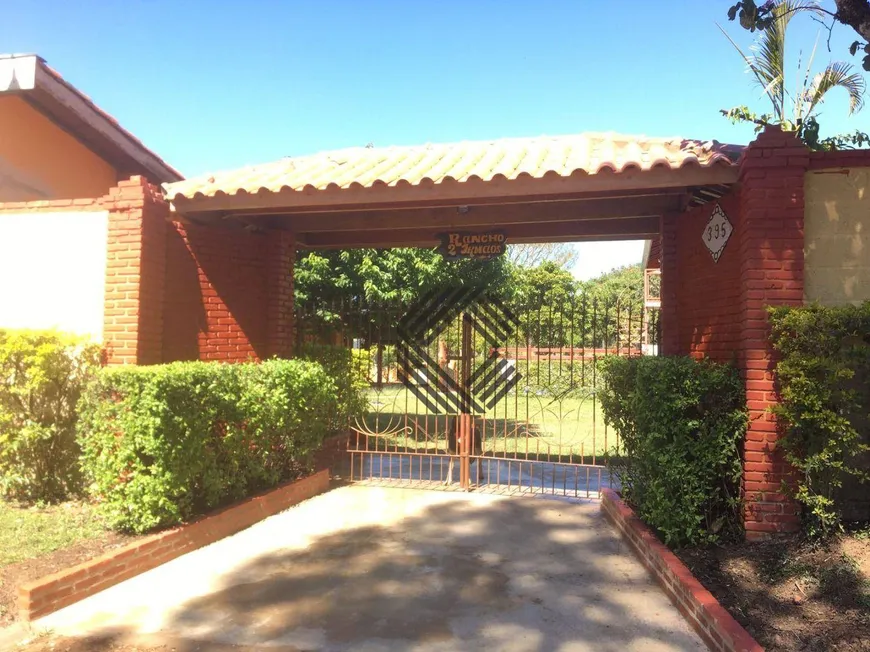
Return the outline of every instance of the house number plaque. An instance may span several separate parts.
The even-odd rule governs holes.
[[[733,232],[733,227],[727,216],[722,210],[718,203],[716,204],[711,216],[704,229],[702,237],[703,242],[712,255],[714,262],[718,261],[725,247]]]

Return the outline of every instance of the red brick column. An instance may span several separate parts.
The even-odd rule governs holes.
[[[747,538],[758,539],[770,533],[792,531],[799,526],[798,507],[780,493],[781,482],[788,478],[789,470],[776,449],[777,425],[768,409],[778,400],[774,385],[774,361],[769,342],[769,322],[765,307],[772,305],[799,305],[803,303],[803,253],[804,177],[809,165],[809,151],[792,135],[769,127],[750,145],[741,164],[740,177],[741,227],[738,234],[741,262],[741,327],[743,347],[739,357],[746,382],[746,394],[751,422],[746,437],[743,487],[746,501],[745,525]]]
[[[679,349],[679,322],[677,290],[679,282],[677,269],[678,269],[677,233],[679,214],[670,213],[662,215],[660,228],[661,238],[661,311],[660,317],[661,339],[660,346],[662,355],[677,355],[682,353]]]
[[[294,340],[294,303],[293,270],[295,262],[295,239],[293,234],[283,231],[268,233],[267,261],[268,302],[267,325],[267,355],[288,358],[292,356]]]
[[[128,364],[152,364],[162,361],[163,299],[165,275],[165,230],[169,209],[160,190],[138,175],[119,183],[103,201],[108,211],[108,229],[104,321],[104,341],[107,351],[107,363],[111,365]]]

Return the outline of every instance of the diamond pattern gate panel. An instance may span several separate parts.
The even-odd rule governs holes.
[[[557,302],[546,298],[521,304],[490,295],[482,289],[459,287],[428,293],[410,305],[352,302],[304,305],[297,308],[298,350],[324,350],[324,346],[348,349],[343,354],[352,361],[352,378],[346,379],[345,393],[363,392],[367,409],[345,425],[350,432],[346,477],[354,481],[506,493],[543,493],[590,497],[614,483],[606,464],[621,454],[619,435],[604,422],[597,396],[601,386],[597,362],[606,355],[634,356],[658,350],[658,312],[643,306],[642,293],[632,302],[605,304],[587,295]]]

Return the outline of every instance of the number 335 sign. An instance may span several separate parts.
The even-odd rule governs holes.
[[[712,254],[714,262],[718,261],[733,231],[733,227],[721,207],[717,204],[714,209],[710,218],[705,227],[702,237],[704,244]]]

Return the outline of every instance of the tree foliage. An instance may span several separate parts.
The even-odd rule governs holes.
[[[514,304],[529,309],[536,309],[547,303],[556,303],[570,301],[578,292],[582,284],[565,268],[552,261],[545,261],[533,267],[516,266],[511,270],[510,287],[507,293],[511,298]]]
[[[310,361],[273,359],[261,363],[217,364],[202,362],[179,362],[163,365],[111,367],[100,371],[84,392],[79,408],[78,436],[82,452],[81,462],[91,493],[110,524],[119,530],[140,533],[156,528],[174,525],[284,481],[294,479],[306,472],[331,423],[321,417],[341,409],[337,389],[331,377],[320,365]]]
[[[22,500],[53,501],[65,499],[81,490],[81,476],[77,462],[80,451],[76,439],[77,403],[86,384],[100,367],[101,351],[99,346],[81,337],[54,331],[0,330],[0,495]]]
[[[521,244],[509,245],[507,249],[508,259],[512,264],[522,267],[536,267],[545,262],[551,262],[562,268],[570,268],[576,263],[579,254],[574,243],[543,243],[541,244]]]
[[[495,288],[505,288],[508,284],[509,268],[503,257],[491,261],[477,260],[446,261],[436,249],[410,248],[358,249],[335,251],[306,251],[299,256],[295,268],[295,295],[298,303],[316,300],[321,303],[361,300],[372,302],[395,302],[408,303],[426,292],[437,288],[478,283]]]
[[[520,321],[524,337],[535,346],[600,346],[618,341],[623,343],[640,342],[643,310],[643,274],[640,264],[616,269],[585,283],[575,278],[564,263],[546,259],[534,266],[520,265],[506,257],[490,260],[446,262],[435,249],[400,249],[384,250],[362,249],[330,252],[307,252],[300,257],[296,269],[296,300],[302,311],[297,325],[301,332],[324,343],[333,342],[335,337],[372,339],[376,333],[382,344],[390,345],[394,330],[385,324],[385,310],[397,319],[413,301],[429,291],[481,283],[489,292],[505,300]],[[447,338],[458,338],[458,331]]]
[[[835,10],[831,11],[815,2],[801,2],[795,4],[804,5],[814,5],[816,12],[822,16],[831,18],[833,22],[830,26],[831,30],[835,23],[851,27],[864,41],[854,41],[850,47],[850,53],[853,57],[861,49],[863,56],[862,62],[864,70],[870,71],[870,0],[832,0]],[[739,19],[741,27],[751,32],[768,30],[776,21],[775,8],[778,3],[769,0],[758,6],[754,0],[741,0],[729,8],[728,13],[729,20]],[[796,8],[792,11],[800,11],[802,8]]]
[[[776,368],[776,378],[781,390],[781,401],[774,409],[783,430],[776,444],[795,471],[794,483],[785,487],[804,507],[804,527],[810,535],[825,535],[840,530],[842,489],[844,480],[850,475],[862,482],[870,481],[870,378],[870,301],[860,306],[823,307],[818,305],[771,308],[771,341],[779,356]]]
[[[668,545],[702,544],[738,535],[741,528],[740,480],[742,475],[741,446],[747,424],[744,388],[736,368],[703,360],[698,361],[687,357],[628,357],[608,356],[600,363],[604,382],[599,395],[605,420],[620,433],[625,454],[611,461],[611,468],[620,480],[623,497],[635,507],[640,518],[657,531]]]
[[[810,148],[818,150],[841,149],[861,146],[870,141],[870,137],[860,131],[824,139],[819,139],[818,111],[827,94],[838,87],[848,94],[850,114],[860,111],[864,103],[865,82],[862,75],[853,71],[851,64],[842,62],[831,62],[815,75],[811,73],[815,52],[814,48],[805,69],[798,71],[799,84],[794,88],[788,88],[786,81],[786,34],[790,22],[799,12],[818,17],[824,12],[815,0],[780,0],[764,4],[764,26],[753,48],[755,54],[746,54],[727,33],[723,32],[746,63],[755,80],[771,104],[771,113],[757,113],[742,105],[720,112],[734,123],[744,122],[754,124],[757,132],[767,125],[779,125],[783,130],[795,132]],[[744,6],[741,10],[741,23],[748,9]]]

